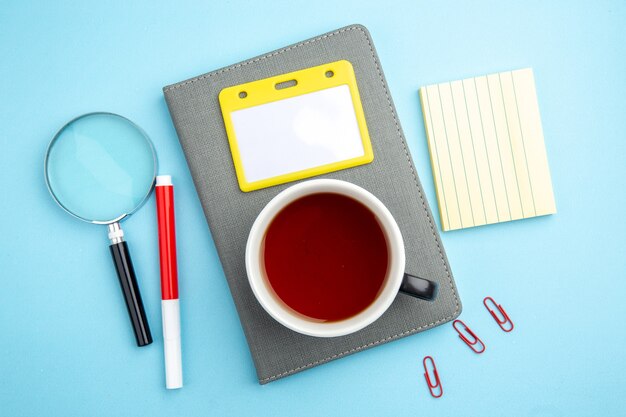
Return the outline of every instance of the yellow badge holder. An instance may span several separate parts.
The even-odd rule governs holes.
[[[218,96],[240,189],[247,192],[369,163],[374,157],[353,68],[350,62],[342,60],[223,89]]]

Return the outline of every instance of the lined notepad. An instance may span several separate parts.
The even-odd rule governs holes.
[[[556,209],[544,141],[532,69],[523,69],[422,87],[420,94],[442,227],[445,231],[556,213]]]

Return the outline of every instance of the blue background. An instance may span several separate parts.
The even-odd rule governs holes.
[[[2,169],[0,281],[0,416],[144,415],[304,415],[518,415],[523,416],[624,415],[626,408],[626,302],[625,177],[626,173],[626,6],[623,2],[469,1],[409,1],[398,3],[383,1],[276,1],[191,2],[117,1],[35,2],[4,0],[0,8],[0,163]],[[446,233],[443,239],[465,308],[461,317],[487,342],[487,352],[476,356],[457,337],[450,324],[333,362],[260,387],[237,315],[161,91],[161,87],[357,21],[371,30],[417,168],[434,211],[436,202],[417,90],[421,85],[523,67],[534,68],[558,213],[551,216]],[[185,381],[183,390],[168,392],[164,386],[155,208],[153,199],[124,224],[156,343],[136,349],[118,284],[109,256],[105,228],[78,222],[58,208],[48,194],[43,180],[43,157],[50,138],[66,121],[80,114],[103,109],[124,115],[144,127],[156,145],[162,173],[172,173],[176,184],[178,241]],[[441,399],[430,399],[422,374],[421,358],[428,354],[435,356],[446,393]],[[517,327],[510,335],[500,331],[480,302],[488,294],[506,306]]]

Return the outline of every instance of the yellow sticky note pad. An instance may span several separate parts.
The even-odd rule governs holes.
[[[371,162],[374,157],[353,68],[350,62],[343,60],[223,89],[218,95],[238,182],[241,190],[247,192],[364,164]]]
[[[523,69],[422,87],[420,94],[442,227],[445,231],[556,213],[556,208],[545,147],[532,69]]]

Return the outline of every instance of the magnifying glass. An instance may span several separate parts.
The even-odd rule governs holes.
[[[144,131],[128,119],[112,113],[89,113],[68,122],[54,137],[47,148],[44,169],[47,186],[52,196],[59,206],[77,219],[94,224],[107,225],[111,253],[122,290],[138,346],[149,345],[152,340],[129,251],[120,222],[139,209],[148,198],[154,187],[157,165],[154,147]]]

